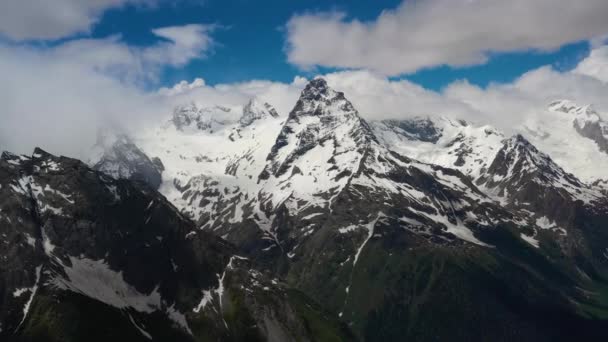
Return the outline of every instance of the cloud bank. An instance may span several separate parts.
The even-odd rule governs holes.
[[[595,49],[591,51],[589,57],[582,61],[576,68],[574,72],[578,74],[594,77],[604,82],[608,82],[608,46],[603,46]]]
[[[323,75],[335,89],[345,92],[364,118],[371,120],[392,118],[401,119],[416,116],[444,116],[492,125],[509,132],[516,126],[544,110],[550,101],[566,98],[584,104],[593,104],[601,111],[608,112],[608,47],[604,46],[608,22],[604,20],[608,6],[605,0],[562,2],[543,0],[515,0],[508,2],[493,0],[428,0],[406,2],[396,10],[384,12],[376,21],[368,23],[347,20],[339,14],[310,14],[293,17],[288,24],[289,57],[292,62],[303,65],[323,65],[371,69],[336,72]],[[181,82],[173,87],[149,91],[165,67],[181,67],[193,60],[207,57],[214,48],[213,32],[216,26],[195,24],[154,29],[152,33],[158,37],[157,42],[149,46],[130,46],[118,35],[97,39],[72,39],[50,46],[0,41],[0,74],[5,82],[0,82],[0,149],[29,154],[36,145],[55,153],[86,159],[100,129],[111,129],[131,134],[160,125],[170,117],[174,106],[194,102],[202,106],[225,105],[230,106],[243,105],[254,96],[275,106],[281,115],[288,115],[307,81],[305,77],[297,77],[290,83],[256,80],[211,86],[201,78]],[[566,42],[594,37],[592,52],[571,71],[559,72],[548,66],[528,72],[510,84],[494,84],[482,89],[465,81],[456,81],[437,93],[405,80],[391,80],[387,76],[439,64],[461,65],[484,62],[487,51],[508,51],[530,48],[544,50],[555,48]],[[75,12],[84,19],[72,23],[49,9],[43,22],[18,30],[20,26],[2,17],[17,17],[22,10],[34,18],[48,3],[29,0],[17,3],[10,0],[0,3],[0,34],[16,40],[54,38],[89,29],[104,9],[125,5],[131,0],[99,0],[86,2],[62,0],[53,3]],[[53,28],[53,21],[64,23],[62,27]],[[9,2],[15,6],[4,12]]]
[[[93,25],[97,22],[104,11],[113,8],[117,8],[129,4],[154,4],[156,0],[2,0],[0,4],[0,35],[15,41],[42,39],[56,39],[79,33],[88,32]]]
[[[406,80],[391,80],[382,74],[369,71],[342,71],[322,75],[332,87],[344,93],[364,118],[371,120],[411,118],[417,116],[444,116],[457,119],[462,119],[479,124],[490,124],[509,133],[527,119],[536,115],[545,110],[550,102],[560,99],[570,99],[583,105],[592,103],[599,111],[608,112],[608,86],[601,73],[590,72],[584,75],[579,69],[591,63],[600,66],[608,67],[608,56],[600,53],[606,47],[598,47],[574,69],[566,72],[558,71],[548,65],[525,73],[511,83],[501,84],[491,84],[483,89],[464,80],[455,82],[438,92],[426,89]],[[301,90],[306,85],[306,78],[296,77],[292,83],[288,84],[266,81],[254,81],[232,84],[223,84],[212,87],[205,84],[203,80],[196,80],[192,83],[180,83],[172,89],[160,90],[176,103],[196,102],[202,105],[223,104],[231,105],[244,104],[250,97],[257,96],[276,106],[281,115],[287,115],[295,104]]]
[[[53,47],[34,47],[26,45],[0,44],[0,72],[4,81],[0,83],[0,149],[29,154],[36,145],[54,152],[81,158],[94,142],[99,128],[110,126],[116,129],[133,130],[159,119],[170,110],[167,104],[154,93],[145,92],[141,84],[154,82],[164,67],[182,65],[196,58],[203,58],[212,46],[211,27],[202,25],[189,25],[158,29],[153,32],[163,39],[152,46],[134,47],[121,42],[119,35],[103,39],[81,39],[68,41]]]
[[[294,105],[307,80],[298,76],[290,83],[255,80],[240,83],[208,85],[200,78],[190,82],[181,82],[172,87],[149,92],[144,91],[135,80],[155,75],[149,75],[151,68],[142,65],[156,65],[157,69],[163,65],[181,62],[173,59],[170,54],[149,58],[147,51],[155,46],[138,49],[122,45],[116,37],[103,40],[73,41],[52,49],[0,46],[0,71],[10,82],[0,83],[0,101],[2,108],[0,115],[0,148],[20,153],[30,153],[34,146],[40,146],[52,152],[86,159],[88,151],[94,143],[99,129],[108,127],[134,134],[143,129],[159,126],[170,118],[173,108],[178,105],[194,102],[202,106],[223,105],[233,106],[245,104],[251,97],[257,97],[274,105],[281,115],[287,115]],[[497,84],[481,88],[464,81],[454,82],[440,92],[428,90],[406,80],[392,80],[381,74],[368,71],[344,71],[323,75],[332,87],[344,92],[365,119],[372,120],[392,118],[401,119],[416,116],[445,116],[483,124],[491,124],[509,133],[522,122],[544,110],[550,101],[566,98],[584,104],[594,104],[598,110],[608,112],[608,84],[602,71],[608,64],[608,56],[604,53],[605,47],[597,47],[570,72],[559,72],[548,66],[528,72],[510,84]],[[178,50],[185,44],[174,44]],[[97,54],[89,54],[93,47]],[[588,68],[589,64],[598,68]]]
[[[376,20],[368,22],[347,19],[345,13],[312,13],[294,16],[287,24],[287,50],[289,62],[304,68],[317,66],[374,70],[385,75],[397,75],[414,72],[423,68],[445,65],[456,67],[486,63],[491,52],[507,52],[527,50],[549,51],[571,42],[593,39],[608,33],[608,1],[600,0],[560,1],[550,0],[426,0],[422,1],[405,1],[396,9],[383,12]]]

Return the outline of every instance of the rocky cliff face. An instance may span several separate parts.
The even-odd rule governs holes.
[[[0,160],[1,236],[6,247],[0,253],[3,263],[0,269],[0,319],[2,340],[46,340],[69,341],[85,340],[106,341],[110,339],[127,340],[172,340],[176,341],[213,340],[315,340],[321,332],[345,338],[349,332],[334,320],[327,320],[322,309],[314,306],[306,296],[287,287],[271,275],[261,273],[229,243],[207,232],[199,230],[161,195],[144,184],[112,179],[76,160],[53,156],[37,148],[32,156],[18,156],[5,153]],[[308,327],[311,322],[316,324],[315,330]]]
[[[94,164],[93,168],[117,179],[121,178],[145,182],[155,189],[159,188],[162,182],[162,174],[164,167],[161,160],[157,157],[150,158],[130,139],[125,136],[119,136],[116,140],[110,147],[106,149],[101,159]]]
[[[278,113],[270,104],[261,102],[257,99],[254,98],[249,101],[247,105],[243,109],[243,114],[239,120],[240,126],[247,126],[251,125],[255,121],[264,119],[270,117],[274,118],[278,117]]]

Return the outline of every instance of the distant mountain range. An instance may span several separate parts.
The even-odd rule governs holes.
[[[535,341],[608,340],[608,173],[608,123],[591,107],[560,99],[507,134],[492,127],[437,116],[367,122],[342,92],[332,89],[323,78],[310,81],[288,116],[256,98],[239,107],[183,105],[155,129],[129,136],[106,134],[94,149],[87,163],[37,150],[30,156],[18,156],[5,152],[0,160],[0,233],[5,248],[0,250],[0,336],[1,340],[78,341],[137,340],[188,341]]]

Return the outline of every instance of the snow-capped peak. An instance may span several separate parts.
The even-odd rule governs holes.
[[[424,117],[418,116],[410,119],[400,120],[385,120],[382,122],[386,127],[403,136],[409,140],[427,142],[436,143],[442,135],[443,128],[437,126],[433,120],[429,117]]]
[[[307,84],[294,108],[288,118],[295,119],[302,116],[323,116],[327,115],[338,116],[342,116],[350,118],[360,117],[357,112],[350,102],[345,98],[344,93],[336,91],[329,87],[326,81],[322,78],[315,78]]]
[[[325,79],[321,78],[322,77],[317,77],[309,82],[304,89],[301,95],[301,99],[308,100],[319,100],[323,98],[329,98],[335,96],[335,91],[329,87]]]
[[[572,123],[573,127],[580,136],[593,140],[602,152],[608,153],[608,122],[602,119],[597,111],[593,107],[592,105],[580,106],[571,101],[565,100],[557,101],[550,103],[549,110],[555,112],[560,112],[569,114],[573,116]]]
[[[243,127],[249,125],[255,121],[269,117],[278,117],[278,113],[273,106],[265,102],[262,102],[256,98],[252,98],[248,103],[243,109],[243,113],[240,119],[239,118],[239,122]]]
[[[279,150],[286,151],[294,149],[291,153],[298,151],[303,152],[329,140],[340,141],[350,141],[345,145],[350,145],[354,148],[367,137],[373,136],[369,127],[360,117],[357,111],[341,92],[337,92],[329,87],[324,79],[316,78],[309,82],[302,92],[300,97],[285,123],[267,160],[275,160],[278,154],[284,154],[279,159],[286,158],[288,154],[279,153]]]
[[[509,178],[515,175],[520,178],[524,173],[534,172],[540,170],[548,170],[558,168],[548,156],[540,151],[525,138],[521,134],[517,134],[505,140],[502,150],[493,164],[501,169],[496,171]],[[522,163],[518,171],[516,165]]]
[[[550,103],[549,108],[550,111],[576,115],[593,115],[597,116],[597,113],[593,106],[594,105],[589,105],[581,106],[572,101],[568,100],[558,100]]]
[[[368,124],[361,118],[356,110],[343,94],[330,88],[324,79],[316,78],[308,83],[292,111],[291,111],[267,157],[267,165],[259,176],[260,181],[268,181],[262,191],[262,197],[276,205],[282,203],[288,198],[294,201],[305,201],[319,207],[325,207],[329,205],[331,197],[337,194],[347,183],[350,175],[355,174],[364,155],[364,150],[369,148],[371,142],[376,140]],[[292,206],[291,211],[299,210]]]
[[[577,115],[574,122],[575,126],[575,128],[580,129],[585,129],[586,126],[591,124],[591,125],[600,123],[602,121],[596,111],[590,110],[588,110],[583,113]]]
[[[176,128],[180,130],[184,130],[188,128],[205,131],[213,131],[219,126],[234,122],[240,117],[240,113],[232,108],[219,105],[208,107],[200,107],[193,103],[189,103],[189,104],[176,107],[174,111],[172,121]]]
[[[496,157],[484,174],[476,183],[483,184],[488,188],[496,188],[499,195],[509,197],[513,200],[520,200],[524,202],[531,202],[527,196],[534,196],[535,191],[537,196],[540,189],[549,189],[546,191],[563,191],[562,197],[567,194],[573,198],[587,201],[597,198],[598,194],[590,189],[573,175],[566,172],[547,155],[539,150],[519,133],[503,141],[503,148],[497,153]]]
[[[379,141],[389,148],[411,158],[425,162],[457,169],[473,179],[477,179],[492,160],[502,145],[504,135],[493,127],[488,125],[478,125],[460,120],[456,120],[445,117],[417,117],[399,120],[385,120],[372,123],[373,130]]]

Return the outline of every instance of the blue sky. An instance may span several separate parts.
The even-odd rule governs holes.
[[[301,68],[288,62],[286,54],[286,34],[285,25],[294,14],[334,11],[344,12],[349,20],[374,21],[383,10],[396,8],[400,4],[398,0],[354,1],[301,0],[291,1],[270,0],[266,1],[236,0],[215,1],[211,0],[202,2],[193,1],[165,2],[151,8],[132,5],[106,11],[92,30],[90,37],[101,38],[116,34],[122,35],[122,39],[130,45],[143,46],[154,43],[158,38],[149,31],[153,28],[198,23],[219,25],[212,35],[215,43],[207,59],[193,60],[184,66],[164,68],[159,82],[161,86],[168,86],[183,80],[190,80],[200,76],[209,84],[241,82],[253,79],[265,79],[289,83],[297,75],[307,76],[337,70],[333,67],[316,67],[310,70]],[[479,65],[464,67],[437,66],[391,77],[395,79],[405,78],[430,89],[438,90],[457,80],[465,79],[473,84],[484,86],[492,82],[510,82],[524,73],[544,65],[551,65],[560,70],[569,70],[589,53],[589,45],[585,40],[570,43],[549,52],[519,51],[492,54],[488,61]]]
[[[165,72],[162,79],[164,86],[201,76],[210,84],[239,82],[254,79],[267,79],[276,81],[291,82],[296,75],[307,74],[287,62],[284,49],[285,45],[285,33],[284,26],[293,14],[310,11],[343,10],[355,17],[365,20],[372,20],[385,8],[395,7],[400,1],[390,0],[366,1],[350,1],[298,0],[290,1],[270,0],[261,2],[249,0],[226,0],[224,1],[183,1],[178,4],[161,3],[157,8],[149,9],[133,6],[107,11],[92,33],[92,37],[103,37],[120,32],[127,42],[136,45],[151,44],[156,38],[149,32],[152,28],[196,23],[209,24],[216,24],[220,26],[213,34],[216,44],[209,59],[193,61],[184,68],[170,69]]]

